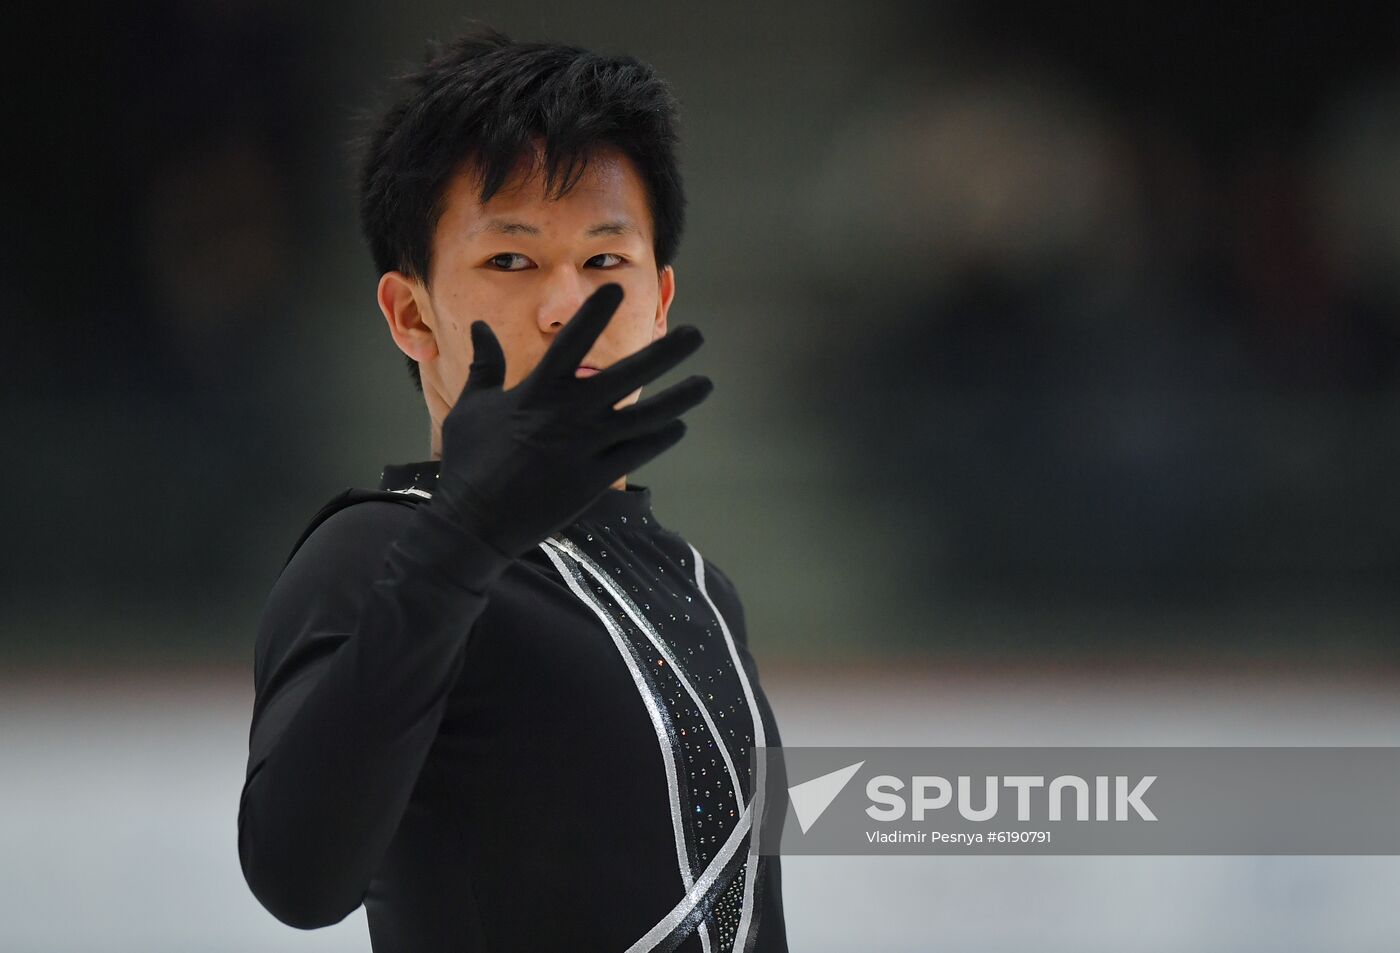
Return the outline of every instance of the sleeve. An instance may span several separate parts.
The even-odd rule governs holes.
[[[489,589],[511,560],[458,528],[427,503],[413,507],[382,501],[353,504],[329,517],[296,552],[273,587],[260,622],[255,653],[255,694],[247,770],[238,814],[238,846],[244,877],[259,902],[283,923],[306,930],[337,923],[359,906],[393,837],[439,727],[448,694],[460,670],[470,630],[485,606]]]

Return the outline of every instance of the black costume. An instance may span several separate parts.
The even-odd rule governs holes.
[[[435,489],[437,463],[386,468],[380,491],[346,491],[317,515],[272,590],[258,631],[250,753],[239,817],[239,847],[245,876],[260,901],[282,921],[305,929],[337,923],[363,902],[375,953],[576,950],[786,951],[779,858],[749,856],[755,794],[748,748],[781,743],[747,646],[742,607],[732,583],[685,540],[657,523],[646,487],[606,490],[578,519],[493,577],[482,568],[501,555],[438,520],[424,503]]]

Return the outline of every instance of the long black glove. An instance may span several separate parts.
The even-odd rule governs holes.
[[[623,288],[613,282],[596,289],[559,333],[531,373],[515,387],[504,389],[505,359],[495,335],[484,321],[474,321],[470,328],[474,354],[465,388],[443,424],[441,467],[433,507],[445,507],[457,525],[512,559],[568,524],[617,479],[678,443],[686,430],[678,416],[702,402],[712,390],[710,379],[697,374],[647,399],[619,410],[612,409],[619,400],[679,364],[702,344],[702,334],[692,326],[683,326],[591,377],[577,378],[574,372],[622,302]]]

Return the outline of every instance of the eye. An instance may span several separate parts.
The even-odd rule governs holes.
[[[529,260],[526,256],[516,253],[502,253],[492,257],[489,262],[499,270],[512,271],[524,270],[528,265]]]
[[[619,255],[612,253],[604,253],[596,255],[589,259],[590,263],[601,259],[612,259],[613,261],[609,264],[604,264],[597,266],[601,268],[607,268],[616,267],[626,261]]]

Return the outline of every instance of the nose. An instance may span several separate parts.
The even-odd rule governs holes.
[[[543,294],[539,304],[537,318],[539,329],[548,334],[557,333],[569,321],[593,290],[592,286],[578,270],[569,265],[552,270],[544,283]]]

